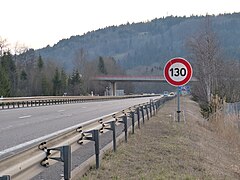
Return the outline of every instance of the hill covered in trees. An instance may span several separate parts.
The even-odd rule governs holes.
[[[108,27],[87,33],[83,35],[73,36],[68,39],[61,40],[52,47],[48,46],[42,49],[35,50],[35,52],[43,57],[43,59],[50,59],[56,61],[70,71],[74,66],[74,61],[77,57],[80,51],[84,51],[86,60],[90,60],[98,58],[99,56],[108,57],[112,57],[125,69],[131,69],[139,66],[152,65],[157,64],[161,66],[169,59],[176,56],[180,56],[188,58],[188,53],[186,43],[190,37],[194,37],[202,28],[206,20],[206,16],[176,17],[171,16],[163,18],[157,19],[146,22],[135,23]],[[240,59],[240,39],[238,38],[240,34],[240,13],[236,13],[232,14],[226,14],[215,16],[209,16],[213,30],[216,34],[218,40],[226,57],[233,59]]]
[[[36,50],[22,47],[16,47],[13,52],[9,50],[7,40],[0,37],[0,82],[0,96],[21,96],[44,95],[61,95],[66,93],[69,95],[86,95],[92,93],[102,95],[109,85],[105,82],[92,82],[91,77],[98,75],[121,75],[125,74],[132,75],[162,75],[163,68],[167,60],[174,57],[181,56],[191,61],[194,69],[194,76],[199,79],[199,84],[192,88],[197,99],[201,99],[204,103],[204,108],[208,108],[212,95],[216,94],[230,102],[240,100],[240,84],[238,81],[240,75],[239,71],[240,63],[240,39],[238,38],[240,34],[240,13],[226,14],[216,16],[168,17],[157,19],[146,22],[135,23],[108,27],[87,33],[80,36],[73,36],[68,39],[61,40],[52,47],[48,46],[44,48]],[[137,93],[153,92],[158,93],[164,90],[173,90],[161,84],[129,84],[118,84],[118,89],[124,89],[126,93],[139,92]]]

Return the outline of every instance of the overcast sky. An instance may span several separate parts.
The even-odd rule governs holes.
[[[64,38],[68,38],[73,35],[81,35],[86,32],[94,30],[108,26],[117,25],[135,22],[142,22],[156,18],[166,17],[172,15],[182,16],[213,14],[225,13],[240,12],[240,0],[0,0],[0,10],[1,14],[0,23],[0,37],[5,38],[13,45],[17,42],[24,44],[28,47],[36,49],[55,44],[60,40]]]

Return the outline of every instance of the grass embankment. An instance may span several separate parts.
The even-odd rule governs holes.
[[[87,172],[85,176],[80,178],[86,180],[105,179],[155,179],[240,179],[240,141],[239,134],[230,128],[217,124],[224,124],[204,120],[201,116],[198,104],[183,96],[181,99],[181,107],[185,115],[185,122],[174,122],[174,112],[176,108],[176,100],[169,101],[162,107],[155,117],[145,123],[141,130],[137,130],[134,135],[130,135],[128,143],[122,143],[117,149],[117,153],[108,153],[101,162],[100,169],[96,170],[93,169]]]

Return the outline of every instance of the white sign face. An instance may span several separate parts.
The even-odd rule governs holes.
[[[172,80],[178,82],[183,81],[186,77],[188,73],[188,71],[185,65],[181,63],[176,63],[171,65],[169,71],[168,69],[168,73]]]
[[[192,76],[192,68],[189,62],[186,60],[182,58],[176,58],[169,60],[166,64],[164,70],[164,76],[167,82],[172,85],[175,86],[182,86],[189,82]]]

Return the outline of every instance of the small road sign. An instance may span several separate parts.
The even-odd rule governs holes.
[[[188,83],[190,80],[192,76],[192,69],[191,65],[186,59],[179,57],[169,60],[166,64],[164,70],[164,76],[167,82],[172,85],[175,86],[182,86]]]

